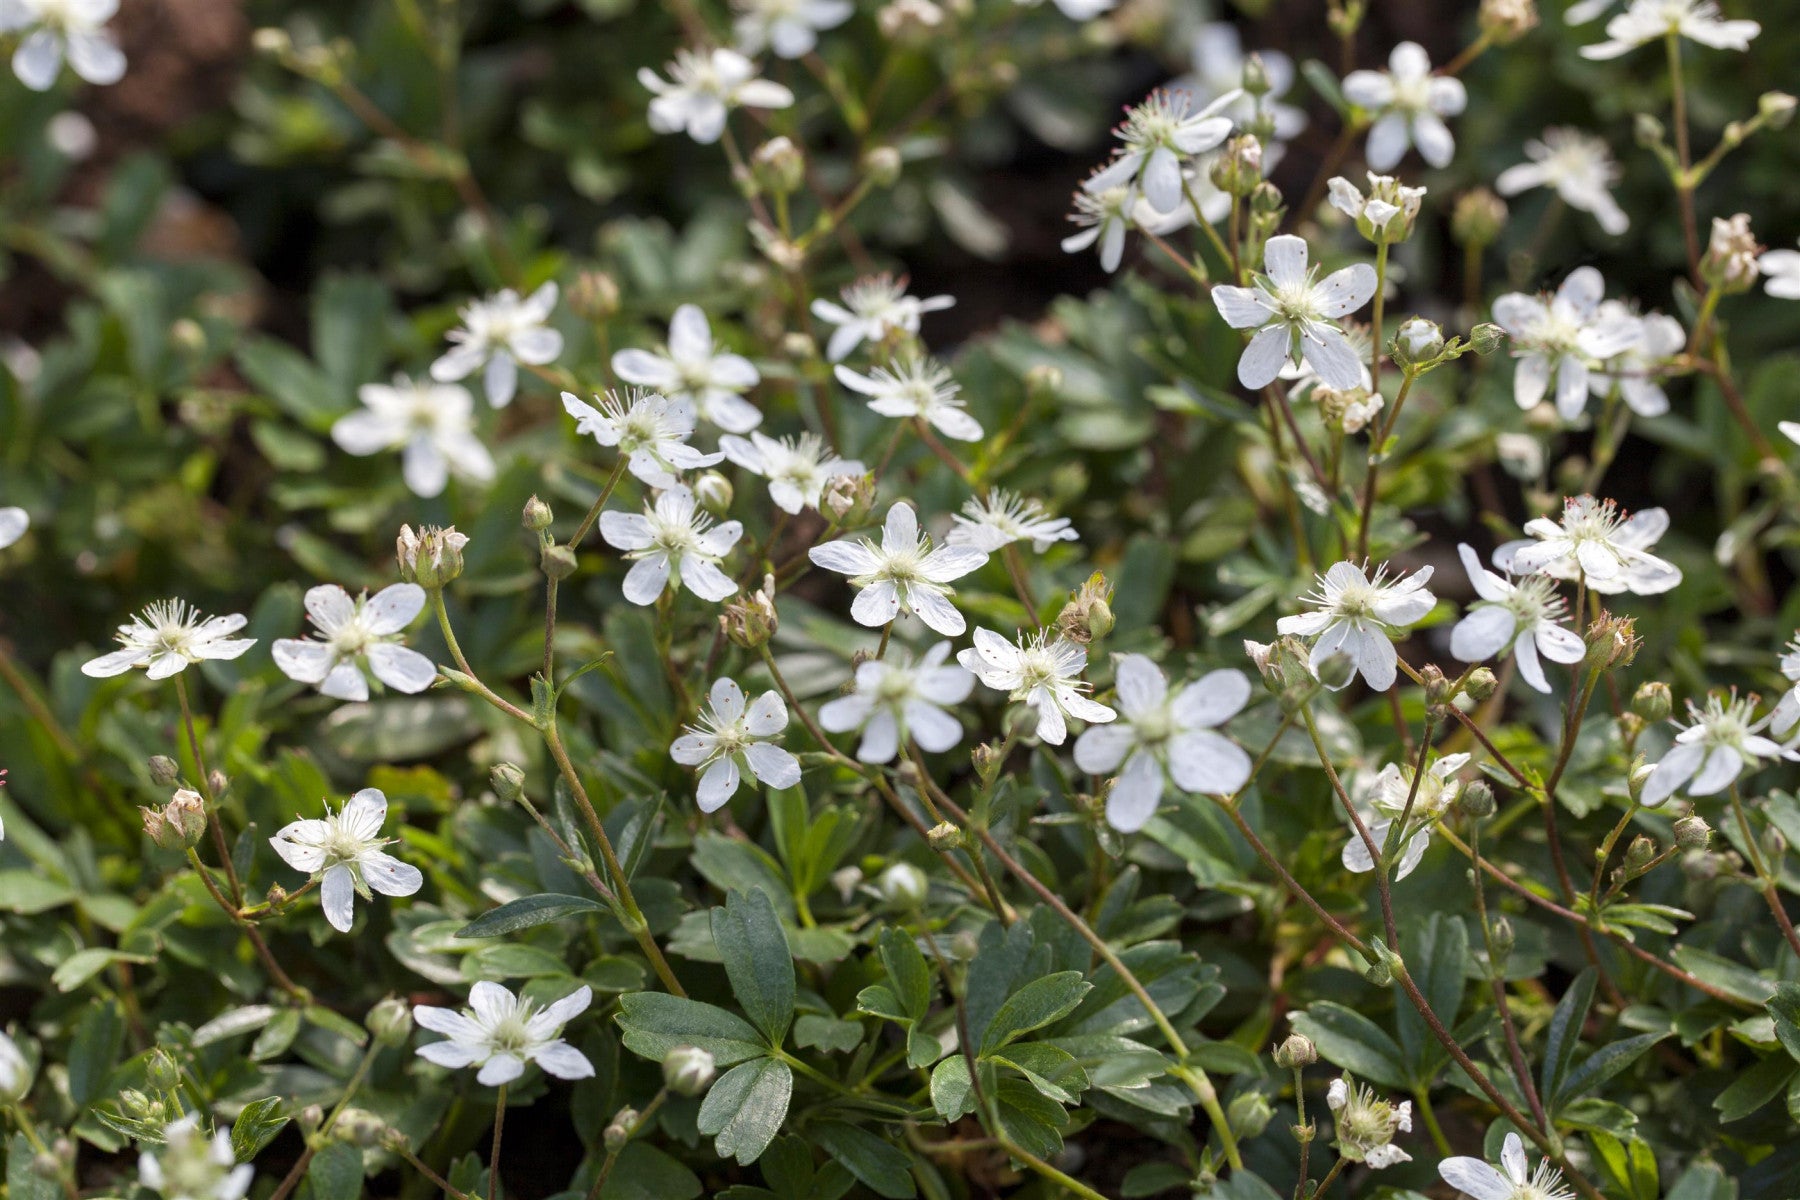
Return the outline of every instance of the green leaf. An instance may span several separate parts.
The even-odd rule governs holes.
[[[1544,1057],[1540,1070],[1541,1095],[1552,1098],[1560,1094],[1562,1082],[1579,1042],[1582,1029],[1594,995],[1597,979],[1597,972],[1591,967],[1582,971],[1572,982],[1555,1009],[1546,1034]]]
[[[363,1182],[363,1156],[359,1148],[344,1142],[334,1142],[315,1155],[307,1171],[307,1178],[312,1187],[314,1200],[360,1200]]]
[[[1193,1174],[1176,1163],[1165,1161],[1141,1162],[1127,1172],[1120,1189],[1122,1197],[1131,1200],[1188,1187]]]
[[[1459,917],[1434,911],[1416,936],[1416,942],[1409,941],[1408,962],[1421,964],[1415,976],[1416,983],[1432,1009],[1447,1025],[1453,1026],[1464,996],[1464,965],[1468,950],[1467,928]],[[1401,999],[1395,1006],[1397,1034],[1415,1085],[1428,1087],[1448,1056],[1415,1007]]]
[[[1729,1123],[1750,1115],[1783,1091],[1800,1068],[1786,1055],[1771,1055],[1740,1074],[1737,1079],[1714,1098],[1713,1104],[1722,1123]]]
[[[753,1023],[762,1030],[772,1048],[781,1046],[793,1017],[796,986],[792,955],[776,911],[766,892],[759,888],[749,892],[730,892],[725,906],[711,909],[711,928],[735,996]]]
[[[1559,1108],[1570,1100],[1595,1089],[1624,1070],[1653,1045],[1669,1035],[1665,1033],[1649,1033],[1612,1042],[1593,1053],[1566,1077],[1561,1088],[1552,1101],[1552,1107]]]
[[[246,1105],[234,1123],[231,1133],[231,1143],[236,1160],[240,1163],[249,1162],[277,1136],[290,1119],[283,1112],[284,1101],[279,1097],[266,1097]]]
[[[62,962],[52,974],[52,982],[64,993],[75,991],[100,972],[117,961],[141,964],[154,961],[149,955],[127,953],[110,948],[94,947],[77,951]]]
[[[1331,1001],[1314,1001],[1304,1013],[1296,1014],[1292,1021],[1293,1028],[1315,1042],[1320,1054],[1326,1061],[1346,1069],[1364,1080],[1394,1088],[1408,1087],[1398,1045],[1381,1028],[1359,1013]]]
[[[192,1042],[196,1049],[263,1028],[273,1019],[279,1010],[270,1005],[247,1005],[231,1009],[206,1023],[194,1031]]]
[[[934,1108],[947,1121],[953,1122],[974,1111],[974,1097],[966,1058],[959,1053],[943,1059],[932,1072],[930,1079],[930,1092]]]
[[[35,1152],[23,1133],[14,1135],[8,1148],[6,1167],[7,1200],[61,1200],[62,1193],[55,1180],[41,1176],[34,1170]]]
[[[994,1014],[981,1041],[981,1054],[986,1055],[1022,1035],[1055,1022],[1075,1009],[1091,988],[1078,971],[1066,971],[1052,974],[1026,984],[1006,1000]]]
[[[457,931],[454,936],[460,939],[497,937],[582,914],[607,912],[604,905],[583,897],[553,893],[543,893],[514,900],[489,911]]]
[[[68,1083],[71,1099],[84,1107],[98,1097],[116,1063],[123,1039],[124,1023],[117,1002],[109,998],[97,1000],[90,1005],[76,1026],[68,1058]]]
[[[624,1046],[643,1057],[659,1062],[678,1046],[691,1045],[709,1051],[721,1068],[766,1055],[767,1050],[756,1028],[731,1012],[703,1002],[659,992],[639,992],[620,996],[618,1020]]]
[[[918,1193],[910,1171],[911,1157],[879,1136],[861,1128],[837,1121],[822,1121],[808,1127],[807,1132],[813,1140],[864,1184],[888,1200],[909,1200]]]
[[[1767,1001],[1767,1008],[1773,1020],[1776,1037],[1792,1057],[1800,1061],[1800,983],[1788,981],[1777,984],[1774,995]]]
[[[818,1049],[828,1052],[846,1053],[855,1049],[863,1040],[864,1030],[861,1023],[815,1014],[804,1014],[794,1022],[794,1040],[797,1047]]]
[[[288,345],[270,337],[253,337],[240,342],[233,357],[237,366],[251,384],[304,426],[317,430],[327,429],[334,417],[343,412],[348,396],[309,359]]]
[[[697,1176],[687,1166],[642,1139],[628,1142],[615,1161],[613,1171],[600,1191],[600,1200],[694,1200],[702,1194],[703,1187]]]
[[[878,952],[890,979],[893,993],[905,1014],[915,1021],[924,1017],[931,1001],[931,973],[929,965],[912,936],[901,929],[890,927],[882,930]]]
[[[1633,1200],[1657,1200],[1660,1194],[1659,1177],[1654,1152],[1641,1138],[1633,1137],[1624,1142],[1608,1133],[1595,1133],[1593,1140],[1596,1157],[1613,1190]]]
[[[713,1084],[698,1112],[697,1127],[701,1134],[715,1137],[715,1151],[721,1158],[733,1157],[742,1165],[749,1165],[758,1159],[779,1130],[787,1112],[792,1095],[793,1075],[786,1063],[767,1057],[734,1066]]]

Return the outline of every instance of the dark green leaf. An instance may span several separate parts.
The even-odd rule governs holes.
[[[640,992],[620,996],[618,1021],[624,1046],[643,1057],[659,1062],[674,1048],[687,1044],[709,1051],[721,1068],[765,1055],[768,1050],[754,1026],[728,1011],[705,1003],[660,992]]]
[[[763,1058],[737,1065],[716,1080],[700,1107],[696,1125],[701,1134],[715,1137],[715,1152],[722,1158],[733,1157],[743,1166],[756,1161],[779,1130],[787,1112],[793,1088],[792,1070],[784,1063],[772,1058]]]
[[[986,1055],[1022,1035],[1050,1024],[1073,1011],[1091,988],[1078,971],[1066,971],[1049,975],[1026,984],[1006,1000],[995,1013],[982,1038],[981,1053]]]
[[[864,1184],[888,1200],[908,1200],[918,1193],[910,1171],[910,1157],[887,1141],[864,1129],[837,1121],[824,1121],[810,1126],[807,1131],[813,1140]]]
[[[280,1097],[266,1097],[246,1105],[232,1126],[231,1139],[234,1156],[239,1163],[249,1162],[278,1135],[289,1119],[283,1112],[284,1102]]]
[[[550,893],[544,893],[514,900],[489,911],[458,930],[454,936],[463,939],[498,937],[524,929],[588,913],[603,913],[607,911],[601,903],[583,897]]]
[[[1547,1098],[1560,1094],[1562,1082],[1580,1040],[1581,1032],[1594,995],[1597,977],[1595,970],[1590,967],[1577,975],[1555,1009],[1547,1031],[1543,1062],[1540,1069],[1540,1093]]]
[[[712,909],[711,929],[738,1002],[774,1048],[781,1046],[793,1016],[795,997],[795,978],[792,957],[779,919],[767,893],[761,889],[729,893],[726,905]]]
[[[312,1187],[314,1200],[360,1200],[363,1182],[363,1154],[356,1146],[342,1142],[334,1142],[315,1155],[307,1171],[307,1178]]]

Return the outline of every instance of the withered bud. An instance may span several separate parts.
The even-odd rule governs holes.
[[[396,554],[400,578],[404,581],[416,583],[428,589],[440,588],[459,577],[463,571],[463,550],[471,539],[450,527],[422,527],[416,533],[409,525],[403,525],[396,541]]]
[[[751,165],[759,183],[771,192],[786,195],[796,192],[803,185],[805,178],[805,157],[799,148],[787,136],[777,136],[758,147],[752,154]]]
[[[1086,645],[1104,638],[1114,627],[1115,619],[1109,603],[1114,590],[1101,572],[1095,572],[1074,592],[1059,614],[1055,624],[1056,631],[1071,642]]]
[[[146,834],[162,849],[174,851],[190,849],[198,844],[205,832],[207,824],[204,802],[199,793],[189,789],[181,789],[160,809],[140,808]]]
[[[608,320],[619,312],[621,305],[621,289],[611,275],[597,270],[587,270],[579,273],[567,291],[567,301],[571,310],[589,322],[598,323]]]

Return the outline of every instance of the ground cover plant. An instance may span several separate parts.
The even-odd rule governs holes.
[[[1793,11],[1691,0],[1368,7],[1358,0],[1205,8],[1175,0],[308,0],[0,0],[0,718],[0,1146],[6,1200],[212,1200],[1115,1197],[1725,1200],[1800,1196],[1800,798],[1800,381]]]

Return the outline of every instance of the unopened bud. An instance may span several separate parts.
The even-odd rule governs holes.
[[[155,755],[148,760],[148,769],[152,781],[160,786],[168,786],[174,784],[179,777],[179,767],[173,758],[162,755]]]
[[[1478,25],[1494,44],[1504,45],[1515,41],[1537,25],[1539,20],[1535,3],[1531,0],[1481,0],[1478,11]]]
[[[1503,915],[1493,919],[1490,935],[1494,960],[1493,966],[1497,969],[1502,967],[1510,955],[1516,940],[1516,935],[1510,920]]]
[[[1267,1097],[1261,1091],[1246,1091],[1231,1099],[1227,1112],[1228,1122],[1237,1138],[1250,1139],[1260,1135],[1268,1126],[1274,1115],[1274,1111]]]
[[[1220,190],[1236,197],[1247,197],[1263,182],[1264,160],[1262,144],[1258,138],[1250,134],[1242,134],[1227,141],[1221,152],[1213,161],[1209,170],[1210,181]]]
[[[1631,711],[1646,722],[1655,723],[1667,719],[1672,711],[1672,695],[1668,684],[1660,681],[1647,681],[1636,690],[1631,703]]]
[[[577,275],[567,292],[567,301],[571,311],[592,323],[604,322],[617,314],[621,306],[621,292],[618,284],[608,273],[588,269]]]
[[[291,38],[285,29],[277,27],[263,27],[254,31],[252,38],[252,45],[257,52],[272,56],[282,55],[291,50],[292,44]]]
[[[1354,677],[1356,669],[1355,661],[1344,651],[1333,651],[1317,664],[1316,679],[1329,690],[1338,690],[1348,685]]]
[[[787,136],[778,136],[756,148],[751,157],[751,167],[759,183],[771,192],[783,195],[789,195],[799,190],[805,179],[805,159],[800,149]]]
[[[1064,380],[1064,373],[1060,367],[1050,364],[1036,364],[1026,371],[1024,382],[1028,395],[1035,397],[1046,397],[1055,395],[1061,390]]]
[[[1779,860],[1784,857],[1788,847],[1787,840],[1780,830],[1771,824],[1764,831],[1760,839],[1761,848],[1765,859],[1774,865],[1773,869],[1779,872]]]
[[[32,1158],[30,1168],[33,1175],[45,1180],[57,1180],[63,1175],[63,1165],[55,1156],[46,1150],[35,1154]]]
[[[1627,848],[1624,858],[1624,864],[1627,870],[1633,873],[1643,871],[1657,855],[1657,843],[1649,837],[1640,835],[1634,838]]]
[[[1244,59],[1241,87],[1245,92],[1253,97],[1260,97],[1269,93],[1272,87],[1267,68],[1261,55],[1253,52]]]
[[[761,587],[747,599],[728,603],[719,617],[721,628],[734,644],[747,649],[757,649],[767,644],[779,627],[779,619],[772,598],[776,585],[774,577],[767,574]]]
[[[1634,137],[1638,145],[1647,149],[1653,149],[1663,144],[1666,138],[1666,128],[1661,121],[1652,114],[1645,112],[1640,112],[1635,115],[1633,127]]]
[[[929,887],[927,878],[918,868],[908,863],[895,863],[884,870],[877,880],[876,886],[884,901],[893,908],[908,911],[916,910],[925,901]]]
[[[1487,188],[1476,188],[1459,196],[1452,211],[1451,226],[1452,237],[1458,244],[1480,248],[1493,244],[1504,228],[1509,209],[1500,197]]]
[[[971,752],[971,760],[979,778],[988,782],[998,770],[1001,760],[998,748],[990,743],[978,743]]]
[[[1485,356],[1499,349],[1504,343],[1507,335],[1504,329],[1496,324],[1483,322],[1470,329],[1469,346],[1476,354]]]
[[[933,826],[927,833],[928,842],[935,851],[946,852],[961,848],[965,841],[962,831],[952,823],[945,821]]]
[[[1498,683],[1496,675],[1490,668],[1480,667],[1470,673],[1465,681],[1463,690],[1471,699],[1479,703],[1488,699],[1497,691]]]
[[[528,500],[522,510],[521,522],[524,528],[536,532],[540,532],[549,529],[554,519],[553,511],[549,505],[534,494]]]
[[[158,1048],[151,1051],[146,1064],[145,1081],[153,1090],[160,1092],[166,1092],[179,1086],[182,1075],[181,1069],[172,1056],[164,1049]]]
[[[518,765],[508,762],[502,762],[495,765],[490,771],[490,782],[498,799],[505,803],[515,803],[522,794],[526,777],[524,770]]]
[[[1292,1032],[1285,1041],[1274,1047],[1273,1056],[1276,1065],[1285,1069],[1303,1068],[1318,1062],[1318,1052],[1315,1043],[1304,1035]]]
[[[621,1108],[603,1131],[603,1145],[608,1152],[615,1153],[623,1149],[630,1139],[639,1117],[638,1111],[630,1107]]]
[[[1386,987],[1393,981],[1391,962],[1385,957],[1379,957],[1373,962],[1366,962],[1363,967],[1362,974],[1365,980],[1376,987]]]
[[[931,0],[893,0],[877,11],[877,25],[882,35],[889,40],[908,46],[917,47],[925,45],[934,37],[945,18],[944,10]]]
[[[1401,325],[1390,345],[1394,361],[1402,367],[1427,365],[1439,357],[1444,350],[1445,340],[1442,328],[1435,323],[1420,317],[1413,317]]]
[[[864,879],[864,873],[858,866],[850,865],[834,871],[829,878],[842,901],[847,904],[854,898],[857,889]]]
[[[1272,182],[1264,181],[1253,190],[1250,197],[1251,207],[1254,212],[1266,216],[1272,216],[1281,212],[1283,207],[1283,194]]]
[[[1427,707],[1440,708],[1450,699],[1450,682],[1435,664],[1426,664],[1420,671]]]
[[[714,1056],[706,1050],[689,1045],[674,1047],[664,1058],[662,1068],[665,1085],[678,1096],[696,1096],[705,1091],[715,1077],[716,1067]]]
[[[576,554],[570,546],[559,544],[552,544],[542,548],[540,556],[541,569],[549,579],[560,580],[567,578],[575,572],[578,566]]]
[[[365,1018],[365,1026],[377,1041],[384,1045],[392,1046],[404,1043],[411,1032],[412,1022],[410,1007],[398,997],[388,996],[371,1008]]]
[[[883,145],[871,148],[863,157],[862,165],[874,185],[883,188],[891,187],[901,176],[903,161],[899,150],[892,146]]]
[[[1475,820],[1483,820],[1493,815],[1496,810],[1496,800],[1491,786],[1485,780],[1477,779],[1470,782],[1463,787],[1457,801],[1458,808],[1466,816]]]
[[[1701,276],[1723,295],[1741,293],[1752,287],[1759,276],[1759,259],[1765,247],[1757,242],[1752,232],[1748,214],[1740,213],[1728,218],[1714,218],[1707,248],[1700,262]]]
[[[1796,97],[1790,94],[1778,91],[1771,91],[1760,95],[1758,103],[1758,113],[1770,130],[1779,130],[1784,128],[1791,122],[1796,106]]]
[[[1709,844],[1712,830],[1705,820],[1696,815],[1690,815],[1676,820],[1673,827],[1674,837],[1677,845],[1686,850],[1703,849]]]
[[[715,470],[709,470],[698,476],[693,483],[693,492],[697,501],[704,510],[716,517],[722,516],[730,509],[734,495],[733,486],[726,476]]]
[[[364,1149],[379,1147],[388,1123],[375,1113],[363,1108],[351,1107],[342,1111],[333,1129],[333,1134],[354,1146]]]

